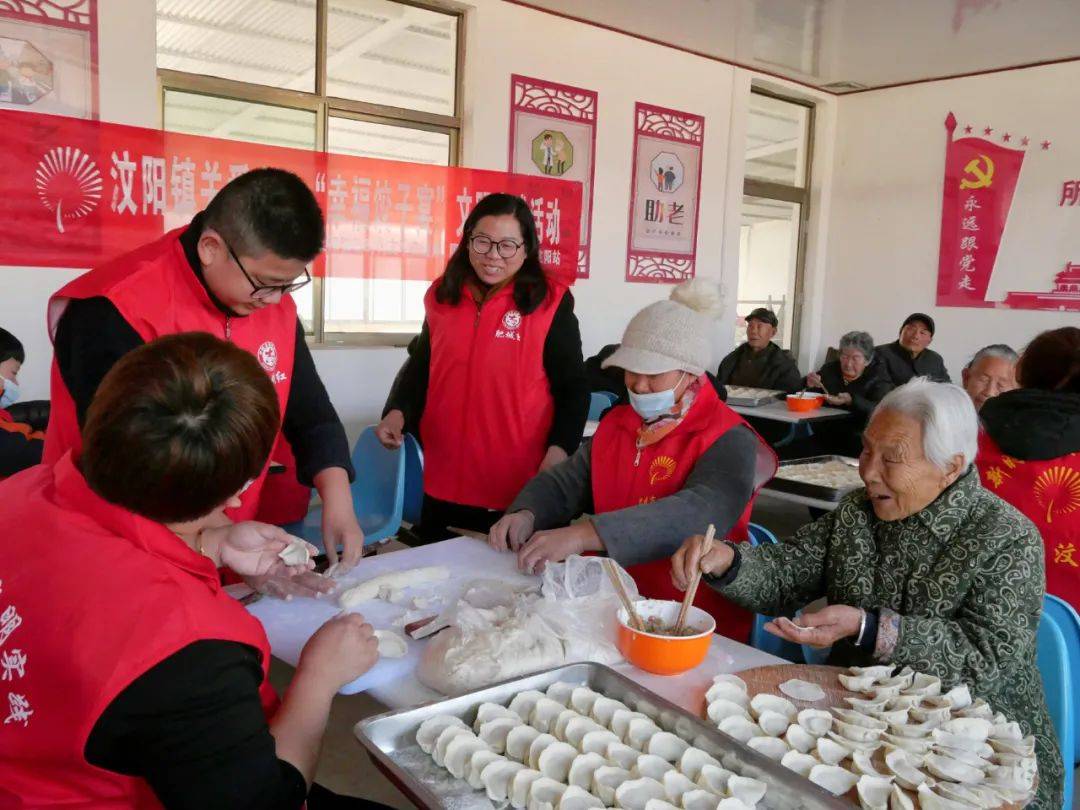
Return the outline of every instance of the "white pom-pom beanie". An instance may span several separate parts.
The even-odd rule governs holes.
[[[693,279],[675,287],[669,300],[660,301],[647,306],[635,315],[627,326],[620,347],[601,364],[604,369],[613,366],[638,374],[658,374],[679,369],[700,377],[712,363],[712,330],[723,305],[718,286],[702,279]]]

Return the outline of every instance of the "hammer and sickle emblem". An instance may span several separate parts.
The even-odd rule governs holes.
[[[965,178],[961,180],[960,189],[976,189],[990,187],[993,181],[995,166],[993,161],[986,155],[980,154],[978,158],[973,159],[964,167]]]

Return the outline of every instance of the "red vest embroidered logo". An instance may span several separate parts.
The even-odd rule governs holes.
[[[522,315],[518,310],[514,309],[512,310],[508,310],[504,315],[502,321],[504,327],[509,330],[516,330],[520,327],[522,320]]]
[[[278,360],[276,344],[272,341],[265,341],[259,347],[257,351],[257,358],[264,369],[268,372],[273,372],[276,368]]]
[[[653,485],[671,478],[675,471],[677,466],[675,459],[670,456],[665,455],[654,458],[649,467],[649,484]]]

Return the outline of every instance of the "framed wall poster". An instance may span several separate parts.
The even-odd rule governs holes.
[[[0,0],[0,108],[94,119],[98,116],[97,38],[97,0]]]
[[[635,106],[635,127],[630,202],[626,282],[677,283],[695,276],[695,267],[704,120],[701,116],[638,102]]]
[[[581,182],[583,186],[579,245],[577,265],[579,278],[588,278],[593,192],[598,94],[593,91],[515,74],[511,76],[511,101],[508,169],[511,173],[549,177]]]

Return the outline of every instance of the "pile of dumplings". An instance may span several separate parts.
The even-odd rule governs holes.
[[[559,682],[548,688],[546,694],[532,689],[516,695],[507,707],[494,703],[480,704],[472,729],[457,716],[438,715],[423,722],[415,735],[418,745],[454,777],[467,780],[474,789],[485,790],[491,801],[529,810],[585,810],[610,807],[639,810],[752,810],[765,795],[767,786],[760,780],[739,776],[726,769],[712,755],[657,725],[658,712],[635,711],[625,704],[586,687]]]
[[[720,730],[839,796],[854,789],[863,810],[914,810],[916,803],[924,810],[963,810],[1026,803],[1033,795],[1036,769],[1034,737],[1024,737],[1018,724],[997,713],[982,699],[973,699],[966,683],[943,693],[940,678],[905,668],[894,675],[895,666],[852,667],[838,678],[842,687],[862,697],[845,697],[848,708],[799,708],[785,697],[761,692],[750,699],[745,682],[733,675],[719,675],[706,694],[707,716]]]

